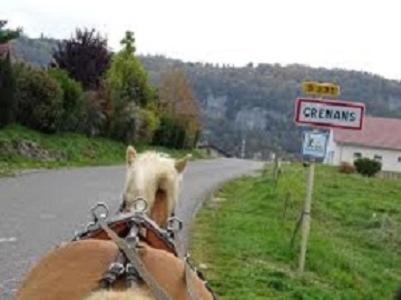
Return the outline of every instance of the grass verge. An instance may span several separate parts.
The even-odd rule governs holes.
[[[120,164],[124,163],[126,146],[125,144],[104,138],[89,138],[83,135],[74,133],[46,134],[31,130],[18,125],[12,125],[0,130],[0,176],[11,175],[16,171],[27,169],[71,167]],[[169,149],[161,147],[152,147],[145,145],[135,145],[138,151],[143,151],[151,149],[164,152],[169,154],[173,157],[179,157],[189,152],[188,150],[183,150]],[[205,155],[201,151],[195,150],[191,151],[194,159],[205,158]]]
[[[312,221],[307,260],[307,269],[303,276],[297,273],[297,267],[299,248],[299,232],[296,236],[294,245],[289,245],[300,213],[305,193],[306,171],[301,165],[285,167],[276,188],[267,175],[257,178],[244,178],[227,184],[215,199],[208,202],[198,215],[193,233],[192,250],[195,259],[206,266],[205,274],[221,299],[393,299],[395,291],[401,284],[401,185],[399,181],[389,181],[373,178],[364,178],[357,175],[342,175],[334,168],[319,166],[316,172],[314,198],[312,208]]]

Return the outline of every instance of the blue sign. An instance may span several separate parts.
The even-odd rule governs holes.
[[[304,132],[304,135],[302,149],[302,154],[306,156],[310,156],[316,158],[324,158],[326,154],[326,150],[328,138],[328,134],[323,132],[316,132],[310,131],[308,132]]]

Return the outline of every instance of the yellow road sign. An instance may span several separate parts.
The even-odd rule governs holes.
[[[328,96],[335,97],[340,95],[340,86],[335,84],[329,83],[322,83],[310,81],[306,82],[302,82],[302,89],[304,93],[308,95],[323,96]]]

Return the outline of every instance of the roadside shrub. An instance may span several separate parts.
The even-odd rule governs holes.
[[[16,105],[14,97],[15,89],[15,77],[13,73],[11,62],[9,55],[5,58],[0,60],[0,108],[1,106],[0,113],[0,128],[14,121],[15,117],[15,111]]]
[[[371,177],[377,174],[381,169],[381,163],[375,160],[367,158],[360,158],[356,160],[355,160],[354,164],[358,173],[362,174],[360,175]]]
[[[16,90],[15,97],[17,105],[16,118],[19,123],[26,126],[43,132],[50,133],[57,131],[57,125],[63,113],[62,100],[63,94],[62,90],[56,81],[52,78],[43,70],[33,68],[23,65],[19,65],[16,77]]]
[[[356,172],[356,167],[353,165],[347,162],[342,162],[340,166],[339,167],[339,172],[345,174],[351,174]]]
[[[102,98],[99,92],[89,91],[84,94],[83,99],[83,103],[82,122],[80,122],[79,131],[80,131],[92,137],[94,136],[98,136],[105,132],[105,130],[107,123],[107,118],[104,107],[105,106],[105,102]]]
[[[181,149],[186,146],[186,131],[184,125],[177,120],[174,119],[167,116],[163,116],[160,121],[160,125],[156,131],[153,140],[153,144],[172,148]]]
[[[138,113],[137,120],[137,138],[139,142],[147,143],[151,143],[153,139],[154,134],[158,127],[159,127],[160,121],[158,117],[154,111],[150,109],[140,109]]]
[[[65,131],[77,131],[80,121],[82,121],[84,104],[83,97],[83,90],[81,84],[73,79],[69,77],[68,73],[64,70],[55,68],[48,71],[49,75],[57,81],[61,88],[63,92],[63,113],[59,125],[59,129]]]
[[[136,140],[136,136],[137,124],[139,109],[134,103],[130,103],[124,107],[124,108],[114,112],[110,124],[110,136],[115,139],[128,143],[134,143]]]

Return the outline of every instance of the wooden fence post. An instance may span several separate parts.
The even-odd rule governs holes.
[[[307,191],[302,214],[302,219],[301,244],[301,248],[299,260],[299,272],[302,273],[304,272],[306,256],[308,240],[309,236],[310,229],[311,215],[311,209],[313,190],[314,183],[315,163],[313,160],[310,164],[309,169],[307,185]]]

